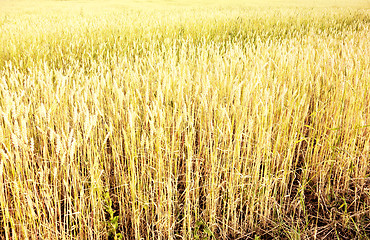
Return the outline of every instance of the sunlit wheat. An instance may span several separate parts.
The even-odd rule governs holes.
[[[73,1],[57,1],[55,6],[69,6],[72,10],[33,11],[31,2],[24,3],[24,10],[10,10],[0,16],[0,238],[9,239],[304,239],[316,238],[339,239],[369,239],[370,209],[370,17],[368,9],[340,8],[307,8],[217,7],[211,3],[208,8],[128,8],[108,11],[97,0],[85,4],[104,8],[91,13]]]

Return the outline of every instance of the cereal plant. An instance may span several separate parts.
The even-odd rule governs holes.
[[[139,2],[107,1],[55,1],[49,0],[27,1],[2,1],[0,12],[0,239],[317,239],[370,239],[370,11],[365,1],[316,1],[317,5],[295,1],[207,1],[143,1]]]

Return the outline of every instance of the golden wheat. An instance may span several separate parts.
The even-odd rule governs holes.
[[[115,11],[97,10],[99,1],[85,4],[95,12],[85,11],[77,2],[44,2],[45,6],[56,4],[52,11],[34,12],[32,3],[24,3],[24,8],[6,10],[0,18],[0,237],[6,239],[174,239],[345,238],[367,239],[370,235],[370,162],[370,56],[370,11],[359,0],[356,8],[270,8],[241,5],[222,7],[219,2],[205,4],[209,8],[173,7],[148,9],[132,7]],[[70,6],[72,11],[56,10],[56,6]],[[115,3],[109,0],[106,7]]]

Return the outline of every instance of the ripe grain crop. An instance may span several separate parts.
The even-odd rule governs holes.
[[[320,8],[191,8],[131,9],[94,13],[78,9],[74,11],[9,13],[0,15],[0,236],[6,239],[250,239],[289,238],[365,239],[370,237],[370,13],[368,9]]]

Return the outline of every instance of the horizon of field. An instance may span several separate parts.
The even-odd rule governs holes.
[[[44,9],[51,13],[66,12],[78,13],[84,11],[87,13],[94,14],[115,11],[120,11],[130,9],[134,10],[147,9],[153,9],[194,8],[227,8],[231,9],[246,8],[343,8],[366,9],[370,8],[370,0],[355,0],[351,1],[341,0],[316,0],[312,1],[296,0],[248,0],[244,1],[240,0],[204,0],[200,1],[190,0],[183,1],[179,0],[108,0],[104,1],[98,0],[39,0],[32,1],[26,0],[1,0],[0,14],[23,13],[42,13]]]

